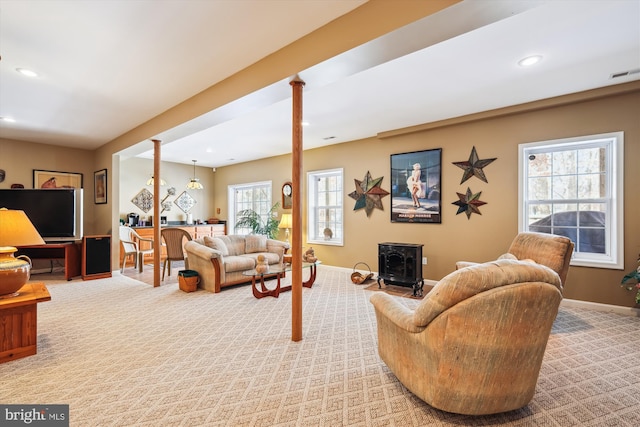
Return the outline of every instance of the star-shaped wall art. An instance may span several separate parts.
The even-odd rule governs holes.
[[[362,181],[355,179],[354,178],[356,190],[349,194],[349,197],[353,198],[356,202],[353,210],[365,209],[368,218],[375,207],[383,211],[383,207],[381,199],[390,193],[380,187],[383,177],[372,179],[369,170]]]
[[[469,159],[467,161],[457,162],[453,162],[453,164],[465,170],[464,171],[462,179],[460,185],[473,176],[475,176],[485,182],[488,182],[483,170],[483,168],[487,166],[498,158],[484,159],[479,159],[476,150],[475,145],[472,149]]]
[[[451,203],[458,206],[458,210],[456,214],[466,213],[468,219],[470,219],[471,214],[474,213],[481,215],[481,212],[479,211],[479,207],[488,203],[479,200],[480,196],[483,192],[479,192],[474,195],[470,189],[471,188],[467,188],[466,194],[456,193],[459,199],[459,200]]]

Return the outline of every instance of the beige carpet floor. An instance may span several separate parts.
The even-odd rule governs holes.
[[[39,304],[39,354],[0,365],[0,404],[70,404],[70,426],[487,426],[640,426],[640,319],[607,313],[563,307],[554,325],[534,400],[524,409],[491,416],[472,417],[440,412],[417,399],[398,382],[377,355],[375,314],[368,300],[372,292],[350,282],[350,270],[321,265],[314,288],[303,290],[303,341],[291,342],[291,292],[284,293],[278,298],[253,299],[249,285],[227,288],[217,295],[203,291],[184,293],[174,284],[155,288],[124,276],[90,281],[46,280],[53,300]],[[401,298],[410,307],[420,303],[417,299]]]

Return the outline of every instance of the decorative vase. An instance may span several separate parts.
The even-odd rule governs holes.
[[[18,250],[14,247],[0,247],[0,298],[11,297],[17,295],[17,291],[30,279],[31,259],[23,254],[15,258],[13,254]]]
[[[269,265],[266,263],[258,263],[256,266],[256,272],[260,274],[264,274],[269,272]]]

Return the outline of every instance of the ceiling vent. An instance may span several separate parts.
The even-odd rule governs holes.
[[[640,73],[640,68],[636,69],[622,72],[614,73],[610,75],[610,79],[613,79],[628,76],[634,74]]]

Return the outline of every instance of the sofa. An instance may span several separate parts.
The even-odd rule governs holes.
[[[282,264],[284,254],[289,247],[288,243],[268,238],[264,235],[227,235],[214,237],[206,236],[187,242],[184,247],[188,261],[189,269],[197,271],[200,277],[199,287],[214,293],[219,293],[223,287],[250,282],[252,276],[245,276],[242,272],[256,268],[258,256],[262,254],[270,266]]]

